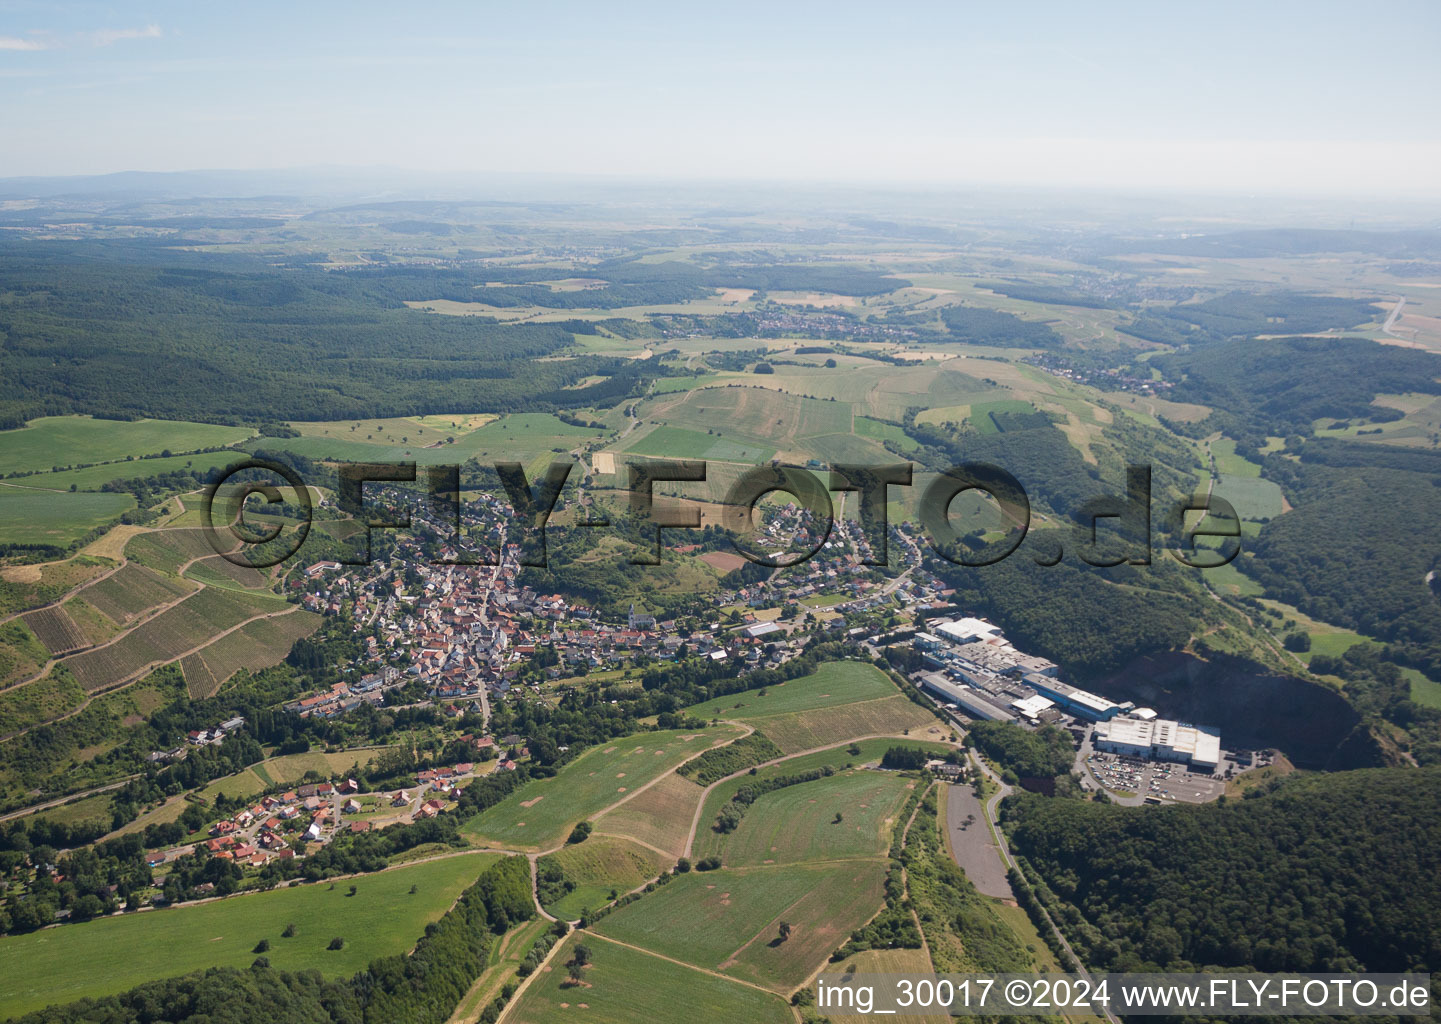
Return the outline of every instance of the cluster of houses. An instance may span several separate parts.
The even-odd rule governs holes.
[[[363,636],[363,654],[352,668],[361,675],[286,706],[294,714],[327,718],[343,715],[367,703],[382,704],[391,692],[419,681],[431,697],[459,716],[473,702],[504,694],[518,684],[527,662],[543,655],[550,679],[632,664],[639,658],[670,661],[687,655],[739,661],[743,669],[778,666],[799,650],[786,625],[762,620],[757,612],[820,597],[838,597],[826,617],[828,630],[844,632],[847,612],[867,610],[893,600],[924,605],[944,593],[913,564],[910,577],[895,583],[861,562],[869,549],[856,522],[840,518],[817,555],[768,579],[716,595],[715,607],[739,606],[744,613],[690,629],[631,607],[625,622],[604,622],[590,607],[560,594],[539,592],[519,582],[519,549],[503,543],[505,505],[488,498],[479,502],[482,539],[496,542],[499,565],[478,567],[434,563],[435,548],[426,549],[411,535],[398,539],[395,561],[368,579],[345,577],[340,563],[318,562],[290,581],[306,606],[323,611],[347,610]],[[808,551],[820,537],[809,511],[791,505],[769,516],[761,542],[789,551]],[[443,537],[454,530],[418,509],[412,525],[427,524]],[[904,560],[918,563],[918,551],[909,543],[897,545]],[[454,546],[442,545],[441,556],[456,556]]]

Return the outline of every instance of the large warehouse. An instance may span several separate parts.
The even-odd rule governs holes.
[[[1068,713],[1094,721],[1104,721],[1122,712],[1122,706],[1105,698],[1063,683],[1051,677],[1030,672],[1023,677],[1023,681],[1034,690],[1056,702]]]
[[[1185,763],[1202,770],[1214,770],[1220,762],[1220,736],[1214,730],[1183,724],[1173,720],[1159,719],[1144,720],[1131,717],[1116,717],[1106,721],[1097,722],[1095,729],[1095,747],[1100,750],[1135,757]]]

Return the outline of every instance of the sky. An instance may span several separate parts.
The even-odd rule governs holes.
[[[1441,195],[1441,2],[965,3],[455,3],[79,3],[0,0],[0,176],[94,174],[126,170],[247,169],[341,166],[693,180],[809,181],[959,186],[980,184],[1394,197]]]

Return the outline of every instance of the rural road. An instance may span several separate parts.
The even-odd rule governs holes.
[[[1014,791],[994,773],[974,751],[969,751],[969,758],[975,767],[998,787],[997,791],[984,805],[986,820],[996,839],[998,849],[1007,867],[1016,867],[1005,837],[997,821],[996,809],[1001,800]],[[1046,909],[1041,906],[1041,912],[1055,937],[1074,963],[1076,973],[1089,981],[1091,974]],[[1110,1009],[1103,1007],[1102,1013],[1111,1024],[1121,1024]]]

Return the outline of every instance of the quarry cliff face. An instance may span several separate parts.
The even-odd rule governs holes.
[[[1219,728],[1225,749],[1278,747],[1300,768],[1336,770],[1377,765],[1385,760],[1355,710],[1338,692],[1298,677],[1275,672],[1248,659],[1230,655],[1215,655],[1206,660],[1181,650],[1135,659],[1118,671],[1094,682],[1095,689],[1109,698],[1155,708],[1166,716]]]

